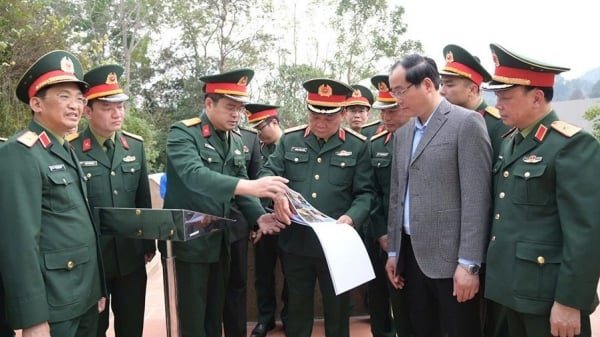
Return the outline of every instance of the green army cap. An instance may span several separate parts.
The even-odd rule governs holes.
[[[323,78],[316,78],[308,80],[303,83],[303,86],[308,93],[306,101],[308,110],[314,113],[327,114],[332,114],[340,112],[345,105],[345,101],[353,93],[353,88],[342,82],[335,80]]]
[[[203,89],[205,93],[210,93],[221,94],[233,100],[246,104],[250,102],[248,97],[247,86],[254,76],[254,70],[244,68],[219,74],[211,75],[207,75],[199,78],[205,83]]]
[[[377,109],[386,109],[395,107],[397,104],[396,99],[391,95],[390,91],[389,76],[387,75],[377,75],[371,78],[372,85],[378,90],[377,96],[373,104],[372,103],[372,108]]]
[[[125,70],[122,66],[114,64],[100,66],[86,73],[83,78],[90,86],[89,90],[86,94],[87,100],[92,100],[96,99],[108,102],[121,102],[126,101],[129,99],[128,95],[124,94],[123,90],[119,85],[118,80]]]
[[[87,91],[89,87],[87,83],[82,80],[83,76],[83,72],[81,64],[77,58],[72,54],[63,50],[54,50],[42,56],[35,61],[25,73],[19,81],[16,90],[16,97],[26,104],[29,104],[29,99],[42,89],[55,84],[71,82],[78,84],[83,94]]]
[[[371,107],[374,101],[373,92],[372,94],[371,90],[359,84],[355,84],[350,86],[354,89],[353,90],[352,95],[348,98],[347,98],[345,103],[346,107],[351,106],[355,106],[355,105]]]
[[[479,86],[484,82],[487,82],[491,80],[491,76],[481,64],[479,58],[470,54],[467,50],[457,45],[449,44],[443,48],[443,53],[446,63],[440,72],[440,75],[464,77],[469,79]]]
[[[261,124],[265,121],[270,117],[278,116],[278,111],[276,110],[280,107],[275,105],[261,104],[254,103],[245,105],[248,122],[253,128],[259,129]]]
[[[531,86],[536,87],[553,87],[556,75],[569,70],[568,68],[545,64],[516,54],[497,44],[492,43],[490,46],[495,67],[494,75],[492,77],[492,81],[483,84],[483,90],[496,91],[508,89],[515,85]]]

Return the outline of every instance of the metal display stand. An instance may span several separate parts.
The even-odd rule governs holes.
[[[168,337],[180,337],[179,320],[177,305],[177,283],[175,265],[175,257],[173,253],[173,241],[187,241],[204,236],[212,231],[223,229],[236,220],[229,219],[183,209],[154,209],[132,208],[114,208],[102,207],[95,209],[96,223],[100,225],[100,230],[103,235],[110,235],[138,239],[143,239],[164,241],[166,256],[162,256],[163,277],[165,304],[166,325]]]

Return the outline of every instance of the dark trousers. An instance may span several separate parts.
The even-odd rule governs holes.
[[[99,316],[97,303],[95,303],[82,315],[74,319],[58,322],[50,323],[50,330],[51,336],[70,337],[95,337],[98,329],[98,318]]]
[[[225,337],[246,337],[246,333],[247,327],[246,323],[247,313],[247,285],[248,253],[248,241],[247,236],[243,238],[231,243],[230,252],[229,278],[225,292],[225,299],[223,311],[223,328]]]
[[[12,329],[8,323],[5,310],[4,296],[4,289],[3,287],[1,275],[0,276],[0,337],[11,337],[15,336],[14,330]]]
[[[175,259],[176,274],[178,311],[181,337],[221,337],[221,329],[226,277],[226,273],[228,269],[228,258],[225,253],[217,263],[190,263]]]
[[[268,325],[275,322],[275,315],[277,306],[275,274],[277,261],[279,259],[282,271],[283,267],[282,253],[278,246],[278,235],[264,235],[254,246],[255,270],[255,287],[259,314],[258,323],[262,323]],[[285,326],[287,319],[287,286],[284,280],[281,298],[283,306],[280,316],[282,322]]]
[[[109,325],[109,311],[112,309],[114,320],[114,329],[116,337],[141,337],[143,332],[145,303],[147,276],[145,266],[134,272],[124,275],[115,275],[106,277],[106,284],[109,295],[106,302],[106,309],[100,314],[97,337],[105,336]]]
[[[453,295],[453,278],[435,279],[427,277],[418,266],[412,247],[409,235],[402,235],[402,246],[406,245],[404,251],[404,268],[405,286],[410,312],[411,325],[417,337],[439,337],[447,335],[449,337],[481,337],[480,302],[480,292],[471,300],[459,303]]]
[[[521,313],[504,306],[501,306],[505,309],[509,332],[511,337],[552,337],[551,333],[549,319],[549,315],[538,315]],[[581,334],[576,335],[582,337],[590,337],[591,335],[590,315],[581,314]]]
[[[387,259],[387,253],[381,249],[376,239],[368,237],[364,237],[365,245],[375,272],[375,278],[367,283],[368,301],[367,305],[370,317],[371,329],[373,337],[411,337],[409,313],[406,299],[404,294],[404,290],[395,289],[390,283],[385,270],[385,266]]]
[[[349,337],[350,292],[346,292],[336,296],[325,257],[306,257],[284,252],[284,271],[288,288],[288,318],[286,328],[286,337],[311,337],[314,317],[314,291],[318,279],[323,301],[325,332],[326,337]]]

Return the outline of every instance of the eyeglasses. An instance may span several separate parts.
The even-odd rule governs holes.
[[[79,105],[84,106],[87,104],[88,100],[86,97],[80,96],[72,96],[68,94],[64,93],[60,93],[57,95],[58,101],[62,104],[68,104],[72,102],[74,102]]]
[[[410,88],[414,86],[415,85],[411,83],[410,85],[403,89],[396,89],[390,90],[390,95],[397,99],[403,96]]]

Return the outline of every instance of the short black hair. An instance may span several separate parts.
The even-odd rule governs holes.
[[[441,78],[435,61],[431,58],[417,54],[411,54],[396,62],[391,68],[390,73],[394,71],[397,67],[402,66],[406,71],[406,81],[418,87],[425,78],[429,78],[434,84],[436,90],[438,90],[441,82]]]

